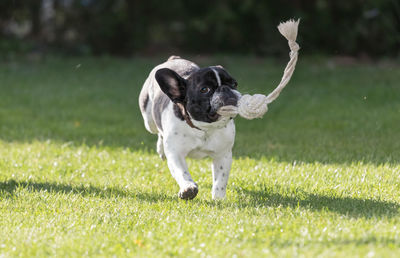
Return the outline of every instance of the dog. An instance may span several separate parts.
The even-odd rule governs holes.
[[[202,68],[190,61],[183,59],[178,56],[171,56],[167,61],[155,67],[150,73],[144,84],[139,96],[139,104],[145,127],[150,133],[158,135],[157,152],[162,159],[166,158],[169,170],[178,184],[180,189],[178,193],[179,198],[186,200],[192,199],[198,194],[198,186],[191,177],[185,158],[189,157],[197,159],[208,157],[212,157],[212,175],[213,179],[212,194],[212,199],[220,199],[225,198],[227,184],[232,162],[232,149],[235,138],[235,125],[232,117],[222,117],[216,112],[220,107],[231,105],[236,106],[241,95],[237,89],[237,81],[221,66],[213,66]]]

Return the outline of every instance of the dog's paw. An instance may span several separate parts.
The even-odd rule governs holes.
[[[197,193],[198,193],[198,189],[197,185],[192,185],[185,188],[186,189],[181,189],[178,194],[179,198],[186,200],[190,200],[196,197]]]

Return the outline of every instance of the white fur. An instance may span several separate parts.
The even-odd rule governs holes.
[[[221,86],[221,81],[220,77],[218,73],[215,69],[211,68],[211,69],[214,73],[216,77],[218,85],[219,86]]]
[[[235,137],[235,126],[233,120],[225,118],[213,123],[208,123],[192,120],[194,125],[203,130],[194,129],[188,126],[185,121],[180,120],[174,115],[172,103],[163,112],[162,117],[163,131],[162,135],[164,151],[167,160],[168,166],[174,179],[176,180],[182,191],[187,188],[196,185],[189,172],[185,159],[187,157],[198,159],[210,156],[213,160],[212,166],[213,180],[212,195],[213,199],[225,198],[227,184],[232,161],[232,149]]]

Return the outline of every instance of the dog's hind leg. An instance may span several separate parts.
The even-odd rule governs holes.
[[[157,147],[157,152],[162,160],[165,160],[166,157],[165,156],[163,142],[163,138],[161,134],[158,134]]]
[[[144,120],[144,123],[146,130],[153,134],[157,134],[158,133],[158,129],[152,116],[152,111],[153,101],[154,101],[150,96],[150,85],[149,78],[148,78],[145,83],[140,93],[139,98],[139,104],[140,110]]]

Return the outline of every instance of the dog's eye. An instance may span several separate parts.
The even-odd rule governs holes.
[[[205,94],[209,92],[210,92],[210,88],[206,87],[202,87],[200,90],[201,93]]]

